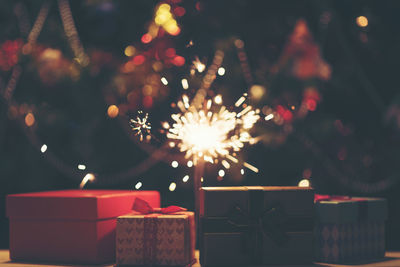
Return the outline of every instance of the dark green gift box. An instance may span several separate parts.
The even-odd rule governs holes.
[[[290,187],[252,187],[204,187],[200,189],[200,261],[203,266],[215,266],[228,265],[245,266],[265,264],[289,264],[310,263],[313,259],[313,238],[314,192],[312,188]]]

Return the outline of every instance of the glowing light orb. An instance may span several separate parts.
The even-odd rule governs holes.
[[[367,27],[368,25],[368,21],[367,17],[363,16],[360,16],[356,18],[356,22],[359,27]]]
[[[118,116],[119,112],[119,108],[115,105],[110,105],[107,110],[107,113],[110,118],[114,118]]]

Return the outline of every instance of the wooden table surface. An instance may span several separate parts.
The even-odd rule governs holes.
[[[310,265],[290,265],[296,267],[352,267],[356,266],[359,267],[400,267],[400,252],[387,252],[385,258],[381,261],[367,264],[351,265],[341,265],[333,264],[317,263]],[[55,265],[32,263],[28,263],[14,262],[10,261],[9,256],[9,250],[0,250],[0,266],[21,267],[29,267],[27,266],[36,267],[50,267],[73,266],[79,266],[83,267],[85,265]],[[114,265],[88,265],[94,267],[111,267]],[[200,267],[200,264],[196,263],[193,267]],[[196,256],[198,259],[198,251],[196,251]],[[283,265],[279,265],[279,267],[286,267]],[[270,264],[269,267],[273,267]]]

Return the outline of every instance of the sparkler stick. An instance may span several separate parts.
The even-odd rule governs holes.
[[[194,188],[195,212],[195,226],[197,230],[196,236],[198,236],[198,232],[200,205],[200,201],[199,197],[202,180],[204,173],[205,162],[203,160],[199,160],[197,165],[195,166],[194,171],[194,177],[193,184]]]

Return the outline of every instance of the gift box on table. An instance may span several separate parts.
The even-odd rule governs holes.
[[[316,201],[315,205],[316,213],[315,244],[315,257],[317,261],[336,263],[355,263],[375,260],[384,257],[385,251],[385,222],[387,215],[387,204],[385,199],[374,198],[336,196],[326,196],[316,195]]]
[[[312,188],[288,187],[252,187],[204,187],[200,189],[200,263],[204,266],[243,266],[269,264],[287,264],[310,263],[313,259],[313,222],[314,192]]]
[[[10,258],[13,260],[50,262],[77,263],[95,264],[113,262],[115,258],[115,237],[116,217],[130,211],[137,196],[147,200],[153,207],[160,207],[160,196],[158,192],[154,191],[101,190],[64,190],[7,195],[7,213],[10,223]]]
[[[182,208],[175,206],[159,209],[153,209],[143,200],[137,198],[133,206],[135,211],[117,218],[116,237],[116,257],[118,266],[128,265],[143,266],[190,266],[195,263],[195,230],[194,213],[186,211]]]

